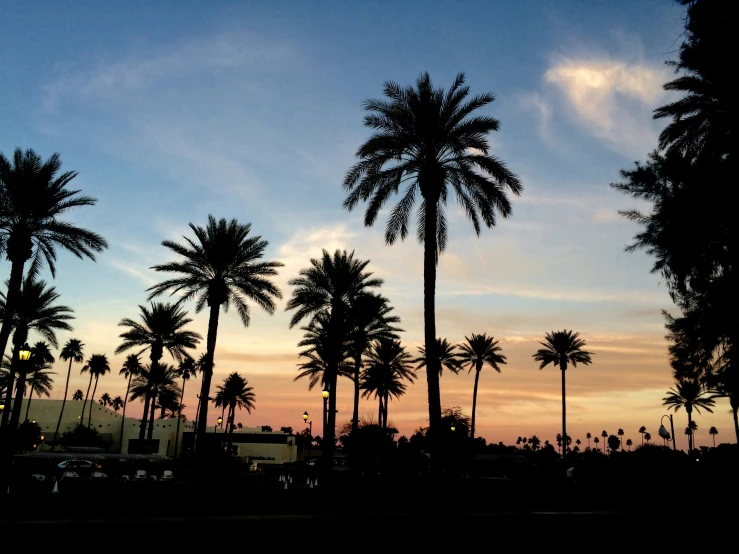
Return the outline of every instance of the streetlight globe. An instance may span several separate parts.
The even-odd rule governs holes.
[[[302,416],[305,422],[307,422],[309,417],[309,415],[307,411],[306,410]]]
[[[41,435],[40,438],[42,442],[45,440],[45,435]]]
[[[217,422],[220,426],[222,424],[223,420],[221,417],[218,417]]]
[[[663,439],[667,439],[671,438],[669,433],[664,426],[665,425],[661,425],[658,431],[658,433]]]
[[[31,349],[28,343],[24,343],[22,347],[20,348],[19,353],[19,359],[23,361],[28,361],[31,355]]]
[[[323,399],[327,399],[329,396],[329,391],[327,390],[323,390],[322,393],[322,397]]]
[[[455,425],[451,425],[451,430],[453,433],[456,429]]]

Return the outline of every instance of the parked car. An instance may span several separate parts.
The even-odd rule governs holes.
[[[164,470],[160,479],[161,482],[171,482],[173,479],[173,472],[170,470]]]
[[[134,475],[133,480],[135,482],[137,482],[146,481],[148,476],[147,472],[144,470],[137,470]]]
[[[64,471],[59,480],[62,481],[74,481],[79,479],[79,474],[74,471],[69,470],[65,470],[67,471]]]
[[[92,480],[104,480],[108,479],[108,475],[105,473],[101,471],[93,471],[90,478]]]

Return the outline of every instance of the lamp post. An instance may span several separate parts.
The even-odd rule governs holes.
[[[672,432],[671,436],[673,445],[673,450],[676,450],[675,437],[673,418],[672,415],[663,415],[661,419],[661,424],[658,433],[662,438],[666,440],[670,438],[670,434],[664,426],[662,422],[663,422],[665,417],[669,418],[671,427],[671,432]]]
[[[324,389],[322,392],[323,404],[323,416],[324,436],[325,434],[325,430],[328,423],[328,399],[330,394],[328,389]]]
[[[28,343],[24,343],[22,347],[20,348],[19,353],[19,359],[22,361],[27,361],[30,359],[31,353],[31,349]]]
[[[309,442],[309,449],[308,456],[310,462],[312,452],[312,420],[309,421],[309,415],[307,411],[305,411],[302,417],[303,417],[304,422],[306,422],[309,426],[309,435],[310,433]]]

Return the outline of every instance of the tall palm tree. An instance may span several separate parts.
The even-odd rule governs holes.
[[[31,369],[28,381],[29,387],[29,394],[26,412],[24,420],[27,421],[33,394],[35,391],[39,397],[43,395],[49,398],[53,380],[52,375],[56,375],[56,372],[50,371],[55,359],[51,352],[47,343],[39,340],[31,349],[31,355],[29,360],[29,364]]]
[[[231,434],[235,426],[235,408],[246,409],[249,414],[255,407],[255,394],[252,387],[248,385],[248,381],[239,374],[235,372],[229,375],[224,381],[223,385],[217,387],[218,391],[215,398],[215,405],[224,407],[228,409],[228,413],[226,419],[226,428]]]
[[[718,431],[716,427],[715,426],[711,426],[709,430],[709,434],[712,436],[713,442],[713,446],[715,449],[715,437],[718,433]]]
[[[608,443],[607,438],[608,438],[608,434],[606,430],[603,430],[601,433],[601,437],[603,438],[604,446],[604,451],[607,451],[608,447]]]
[[[619,447],[622,451],[623,449],[623,442],[624,430],[621,428],[619,428],[617,432],[617,436],[619,437]]]
[[[116,349],[116,355],[134,348],[139,349],[138,355],[149,350],[151,366],[154,370],[150,375],[157,375],[156,366],[159,364],[165,350],[178,362],[188,356],[187,350],[195,347],[201,338],[199,334],[183,328],[193,321],[187,317],[187,312],[178,304],[152,302],[150,307],[139,306],[140,311],[141,323],[128,318],[121,320],[118,325],[130,329],[119,336],[124,340]],[[138,439],[143,441],[148,421],[150,430],[149,439],[153,430],[151,422],[154,418],[154,410],[151,406],[151,389],[149,394],[145,395],[143,415]]]
[[[588,449],[590,449],[590,440],[592,437],[591,433],[587,432],[589,433],[586,433],[586,438],[588,442]]]
[[[94,376],[95,383],[92,395],[90,398],[90,403],[88,415],[88,429],[91,425],[91,415],[96,391],[98,383],[99,377],[104,375],[110,371],[110,366],[106,355],[102,354],[93,354],[88,361],[85,367],[83,367],[83,371],[87,370],[90,374],[90,378],[91,382]],[[81,422],[83,421],[84,415],[84,406],[83,408],[83,416]]]
[[[528,439],[528,442],[531,446],[533,451],[534,451],[538,450],[541,444],[541,442],[537,435],[531,435],[533,436]]]
[[[178,456],[179,439],[180,419],[181,421],[186,382],[191,378],[196,376],[198,368],[197,369],[195,360],[192,357],[188,356],[180,362],[177,372],[182,381],[181,393],[178,405],[177,414],[177,422],[174,455],[175,460]]]
[[[11,264],[11,271],[7,289],[6,306],[0,330],[0,355],[4,353],[13,327],[13,318],[17,309],[22,303],[19,298],[21,292],[25,262],[33,257],[31,276],[35,275],[40,268],[42,260],[46,261],[52,276],[56,274],[55,262],[57,247],[67,250],[79,258],[85,257],[95,260],[95,253],[106,249],[107,243],[101,236],[59,218],[65,213],[78,207],[95,205],[96,200],[90,197],[77,195],[80,191],[65,188],[78,173],[71,171],[57,175],[61,167],[59,155],[55,153],[45,161],[31,149],[24,151],[16,149],[11,161],[0,152],[0,243],[4,245],[7,258]]]
[[[290,321],[290,329],[305,319],[315,320],[318,316],[325,319],[326,342],[324,351],[326,364],[325,381],[330,393],[328,400],[328,411],[323,437],[324,444],[323,461],[325,471],[329,471],[333,463],[337,390],[337,382],[341,361],[346,354],[347,330],[352,307],[360,295],[367,293],[373,288],[381,286],[382,280],[373,278],[371,273],[365,271],[369,261],[363,261],[354,258],[354,253],[337,250],[332,255],[324,249],[320,259],[311,259],[309,268],[301,269],[298,277],[290,280],[289,284],[294,287],[291,297],[286,306],[286,310],[295,310]]]
[[[362,381],[361,386],[364,391],[363,396],[368,397],[372,394],[379,400],[378,417],[378,424],[385,429],[388,425],[388,405],[391,397],[398,398],[405,393],[406,387],[405,381],[413,382],[416,376],[412,368],[412,359],[398,340],[383,338],[375,342],[368,353],[366,366],[362,373]]]
[[[384,93],[388,100],[366,100],[365,109],[370,112],[363,121],[374,133],[357,151],[358,162],[347,172],[343,187],[348,193],[343,205],[350,211],[361,201],[369,201],[364,220],[368,227],[374,223],[383,205],[406,183],[402,199],[390,212],[385,238],[388,245],[407,237],[409,221],[417,196],[421,196],[418,216],[417,237],[424,246],[424,340],[427,356],[427,376],[430,434],[432,444],[435,440],[433,431],[441,424],[441,405],[438,373],[439,363],[434,347],[437,335],[435,321],[435,291],[438,257],[445,250],[447,239],[446,202],[450,187],[479,236],[481,222],[489,228],[495,225],[497,212],[504,217],[510,217],[511,209],[506,190],[518,196],[522,189],[519,179],[497,158],[489,154],[490,146],[486,136],[499,129],[499,120],[486,115],[472,115],[495,100],[494,95],[487,93],[470,98],[464,75],[460,73],[448,90],[434,89],[429,74],[424,72],[417,80],[416,86],[402,87],[393,82],[385,82]],[[431,458],[436,469],[438,462]]]
[[[123,377],[127,379],[127,387],[125,396],[123,398],[123,407],[119,447],[119,453],[122,449],[123,435],[127,404],[129,397],[132,379],[141,374],[143,368],[140,362],[139,357],[135,354],[129,354],[126,359],[122,367],[119,371],[119,375],[125,376]]]
[[[473,398],[470,433],[470,437],[474,438],[476,415],[476,409],[478,386],[480,373],[484,365],[487,364],[500,374],[501,370],[500,365],[507,364],[506,357],[501,354],[502,350],[497,342],[492,336],[488,337],[486,334],[478,335],[473,333],[471,337],[465,337],[466,343],[460,345],[461,352],[459,359],[461,367],[468,366],[471,373],[472,369],[476,370],[473,394]]]
[[[320,383],[324,390],[330,390],[328,385],[329,361],[333,358],[338,359],[337,376],[353,379],[354,375],[354,368],[350,358],[350,342],[345,342],[339,354],[329,352],[335,345],[331,343],[330,330],[330,315],[326,312],[319,312],[310,322],[308,326],[300,327],[304,332],[304,338],[299,342],[298,347],[308,347],[299,353],[299,359],[304,359],[298,366],[300,373],[292,380],[297,381],[305,378],[309,379],[309,391]]]
[[[595,445],[595,449],[598,450],[598,445],[600,441],[600,439],[596,435],[593,439]]]
[[[642,436],[642,447],[644,443],[644,435],[647,431],[646,427],[645,426],[641,426],[639,429],[639,432]]]
[[[54,434],[54,442],[51,449],[53,451],[58,441],[59,431],[65,408],[68,392],[69,382],[71,371],[72,363],[82,363],[84,359],[83,349],[84,345],[80,340],[72,338],[67,341],[60,354],[61,359],[69,362],[62,405]]]
[[[206,304],[209,309],[209,319],[207,339],[206,366],[202,372],[200,399],[209,399],[220,309],[227,310],[231,303],[235,306],[245,328],[250,324],[250,310],[247,301],[253,302],[270,314],[274,313],[275,300],[282,297],[281,292],[271,280],[283,264],[275,261],[269,262],[261,261],[268,243],[259,236],[249,236],[251,224],[242,225],[234,219],[229,222],[225,219],[216,220],[213,216],[209,216],[206,228],[189,224],[195,236],[195,240],[183,237],[187,244],[181,245],[171,241],[164,241],[162,245],[182,257],[183,261],[170,262],[152,267],[157,271],[178,275],[150,288],[152,298],[165,292],[182,295],[181,301],[197,299],[196,312],[200,312]],[[198,417],[196,440],[202,439],[206,431],[208,403],[202,400]]]
[[[691,427],[693,410],[700,414],[700,409],[705,409],[707,412],[712,413],[712,409],[715,405],[714,397],[710,395],[710,392],[704,389],[698,381],[691,379],[677,380],[675,387],[669,389],[667,396],[663,398],[663,405],[674,410],[676,413],[681,408],[685,408],[688,415],[688,426]],[[689,437],[689,451],[693,450],[692,433]]]
[[[646,440],[647,444],[648,445],[652,438],[650,433],[648,432],[647,431],[644,435],[644,439]]]
[[[397,334],[401,330],[391,325],[400,322],[400,317],[389,315],[393,308],[389,304],[387,299],[377,294],[368,293],[359,295],[353,303],[349,316],[350,322],[349,347],[354,363],[352,380],[354,385],[354,397],[352,421],[352,433],[357,433],[359,421],[360,374],[362,366],[362,358],[369,349],[374,341],[383,338],[397,338]]]
[[[627,445],[629,452],[633,443],[631,439],[627,439],[626,441],[626,445]]]
[[[581,441],[580,439],[577,439],[575,442],[577,446],[578,450],[580,449]]]
[[[13,347],[11,369],[8,388],[6,392],[6,406],[10,406],[10,402],[13,376],[17,375],[19,385],[16,389],[16,400],[13,405],[9,424],[11,428],[17,428],[19,422],[26,374],[30,366],[19,359],[20,348],[26,343],[30,331],[34,331],[51,344],[54,348],[58,347],[56,335],[56,331],[69,331],[73,329],[68,322],[74,318],[72,309],[63,305],[56,304],[60,296],[54,287],[48,287],[44,281],[35,279],[32,272],[22,282],[18,297],[19,302],[9,324],[13,332]],[[0,292],[0,312],[4,319],[7,312],[7,297]],[[8,423],[8,409],[3,414],[3,422]]]
[[[131,384],[131,391],[130,400],[140,399],[145,402],[147,394],[150,396],[152,411],[152,422],[156,408],[164,406],[165,410],[168,408],[168,403],[174,399],[176,405],[176,400],[181,394],[181,389],[177,386],[175,381],[178,377],[177,371],[174,367],[164,364],[155,364],[154,366],[150,365],[143,367],[138,375],[135,376]],[[164,400],[164,402],[157,405],[157,399]]]
[[[436,338],[436,350],[439,368],[439,377],[441,377],[444,368],[457,375],[461,369],[459,354],[456,350],[457,346],[448,342],[447,339]],[[420,356],[412,361],[417,365],[417,369],[422,369],[426,367],[427,357],[425,347],[421,346],[419,349]]]
[[[578,362],[588,366],[592,361],[592,353],[583,350],[586,341],[579,338],[579,333],[565,330],[561,331],[554,331],[545,335],[545,342],[540,343],[543,347],[532,356],[535,360],[540,362],[539,370],[550,364],[558,366],[561,371],[562,391],[562,437],[567,436],[566,429],[566,388],[565,373],[570,362],[575,368]]]

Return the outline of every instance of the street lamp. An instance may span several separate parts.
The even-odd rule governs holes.
[[[328,389],[324,389],[322,392],[323,404],[323,417],[324,435],[328,422],[328,399],[330,394]]]
[[[661,419],[661,424],[658,433],[662,438],[666,440],[670,439],[670,434],[664,426],[662,422],[663,422],[665,417],[669,418],[672,432],[671,435],[673,446],[673,450],[676,450],[673,417],[672,415],[663,415]]]
[[[455,425],[453,422],[451,426],[451,430],[453,433],[456,429]]]
[[[217,430],[218,426],[222,425],[223,421],[223,419],[222,417],[218,417],[217,419],[217,423],[214,427],[214,433],[217,433]]]
[[[312,421],[313,420],[309,421],[309,415],[307,411],[305,411],[302,417],[305,423],[309,424],[309,451],[308,456],[310,462],[312,451]]]
[[[31,349],[28,343],[24,343],[22,347],[20,348],[19,353],[19,360],[23,361],[27,361],[30,359],[31,353]]]

